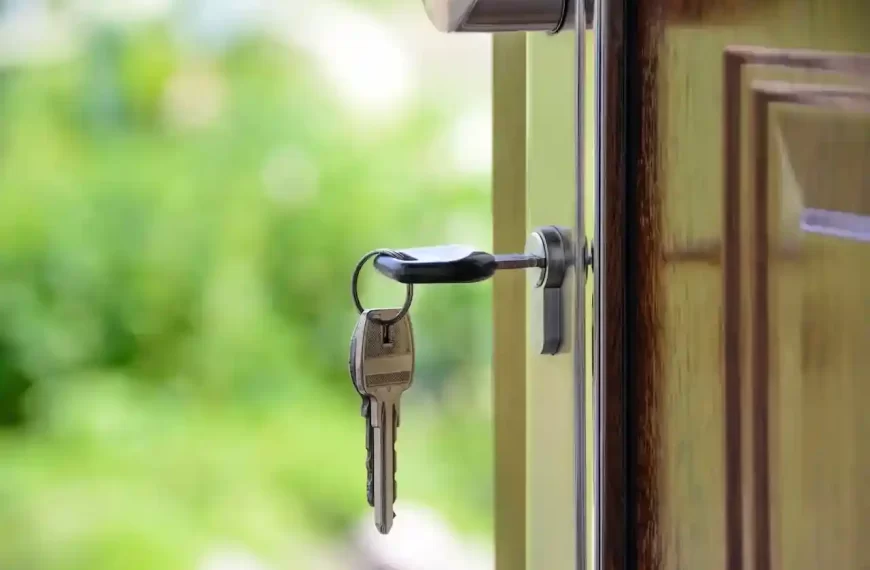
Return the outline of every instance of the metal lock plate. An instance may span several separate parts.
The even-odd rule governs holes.
[[[564,286],[569,268],[573,266],[573,250],[570,229],[553,226],[547,226],[535,230],[529,237],[526,243],[525,254],[546,259],[545,266],[539,270],[530,270],[532,289],[532,314],[538,314],[542,317],[539,323],[531,322],[533,339],[540,347],[540,354],[555,355],[560,351],[567,333],[564,326],[563,305]]]

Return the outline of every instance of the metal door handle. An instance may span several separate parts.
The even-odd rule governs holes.
[[[430,19],[437,29],[443,32],[496,32],[519,31],[545,31],[556,33],[563,29],[573,29],[577,1],[585,1],[586,27],[592,27],[592,21],[594,0],[423,0],[423,4]]]

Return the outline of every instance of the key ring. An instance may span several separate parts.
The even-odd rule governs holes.
[[[360,259],[353,272],[351,288],[352,297],[356,307],[360,314],[364,313],[364,309],[360,300],[358,292],[358,282],[361,271],[367,261],[372,258],[380,255],[384,255],[398,259],[408,260],[413,258],[408,255],[398,251],[389,249],[377,249],[368,253]],[[413,285],[409,283],[406,287],[406,299],[400,311],[394,318],[385,320],[371,316],[371,320],[384,326],[389,326],[398,322],[406,316],[411,307],[413,299]]]

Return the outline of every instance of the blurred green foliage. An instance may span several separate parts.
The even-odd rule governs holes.
[[[241,543],[273,561],[299,561],[311,543],[342,535],[364,512],[363,428],[358,398],[347,379],[347,342],[356,317],[349,296],[349,272],[365,250],[447,242],[446,228],[457,213],[488,228],[487,179],[439,172],[428,155],[450,116],[433,101],[419,101],[403,122],[373,131],[354,119],[332,95],[306,55],[255,36],[209,56],[182,50],[162,24],[123,29],[95,29],[84,51],[62,63],[4,69],[0,75],[0,419],[5,426],[0,441],[0,567],[18,570],[188,568],[213,545]],[[490,523],[490,421],[485,406],[489,352],[488,288],[434,287],[418,295],[413,311],[420,350],[417,383],[406,399],[401,441],[419,444],[402,448],[401,495],[436,506],[461,528],[486,532]],[[403,289],[371,275],[365,299],[397,303]]]

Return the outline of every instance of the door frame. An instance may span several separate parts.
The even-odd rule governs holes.
[[[591,294],[587,293],[586,240],[587,211],[591,214],[593,193],[585,192],[587,148],[577,144],[579,134],[591,134],[591,89],[576,89],[577,77],[586,79],[588,35],[566,32],[572,38],[549,39],[543,34],[495,34],[493,40],[493,249],[499,253],[522,251],[531,222],[548,224],[563,214],[541,202],[530,204],[528,196],[552,198],[556,202],[573,197],[572,213],[560,221],[575,231],[576,269],[565,288],[570,290],[565,323],[572,328],[568,345],[571,355],[562,354],[562,364],[541,360],[529,351],[526,276],[510,272],[495,276],[493,295],[494,351],[493,360],[493,389],[495,437],[495,566],[500,570],[525,569],[564,560],[564,568],[585,568],[590,565],[599,533],[595,518],[594,490],[593,423],[592,387],[587,363],[592,354],[590,339]],[[538,366],[561,377],[571,375],[570,383],[559,383],[557,401],[526,397],[528,383],[541,381]],[[572,475],[568,484],[561,476],[554,487],[547,475],[566,470],[565,454],[571,454]],[[553,447],[552,429],[542,429],[542,418],[551,428],[570,431],[570,438]],[[546,103],[560,107],[568,101],[564,108],[575,116],[563,121]],[[566,161],[552,164],[550,146]],[[589,155],[592,159],[591,138],[587,136]],[[529,509],[529,499],[535,500],[536,509]],[[549,133],[559,132],[550,145]],[[564,497],[570,484],[573,497]],[[554,508],[553,518],[543,515]]]
[[[495,566],[498,570],[524,570],[526,557],[526,297],[525,276],[520,272],[498,272],[493,281],[493,359],[492,363],[494,419],[494,478]],[[493,247],[495,253],[514,253],[524,250],[526,237],[526,110],[527,100],[526,35],[522,33],[501,33],[493,35],[492,89],[493,143],[492,213],[493,219]]]
[[[645,389],[639,373],[643,358],[643,318],[635,312],[643,285],[654,276],[644,274],[642,243],[645,237],[636,223],[636,216],[646,197],[637,184],[636,159],[632,152],[637,142],[629,139],[641,120],[642,102],[630,98],[641,91],[633,86],[644,79],[630,72],[639,68],[630,58],[637,56],[643,37],[638,37],[632,27],[638,7],[623,0],[598,0],[595,18],[596,60],[595,128],[596,134],[594,261],[594,351],[593,366],[595,410],[594,450],[596,475],[594,498],[597,515],[597,532],[594,538],[595,570],[649,567],[639,564],[636,531],[638,524],[656,515],[649,501],[641,508],[640,498],[649,498],[651,480],[637,471],[639,451],[635,435],[645,416],[638,406]]]

